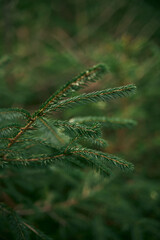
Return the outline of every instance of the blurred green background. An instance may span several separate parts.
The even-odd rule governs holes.
[[[160,133],[159,115],[160,93],[160,2],[151,0],[142,1],[134,0],[62,0],[40,0],[35,1],[27,0],[0,0],[0,7],[1,11],[0,19],[0,107],[24,107],[32,112],[58,88],[80,72],[97,63],[102,62],[106,64],[110,71],[102,80],[89,86],[85,92],[132,83],[137,85],[138,91],[136,96],[109,104],[93,104],[90,108],[84,106],[56,115],[62,119],[68,119],[74,116],[97,115],[114,116],[135,119],[139,124],[132,130],[122,130],[105,132],[110,145],[106,151],[119,154],[135,164],[135,170],[133,175],[119,176],[111,181],[110,185],[106,184],[105,180],[101,181],[104,211],[95,214],[85,229],[83,223],[75,226],[69,222],[69,230],[56,220],[49,220],[44,217],[44,221],[31,217],[33,224],[39,226],[56,239],[150,239],[159,239],[160,201],[160,178],[159,174],[160,168]],[[48,188],[45,193],[47,198],[51,191],[58,191],[67,198],[70,194],[72,187],[67,190]],[[85,180],[79,177],[79,182],[84,188],[85,182],[92,177],[87,175]],[[109,211],[110,201],[114,202],[113,212]],[[115,232],[114,236],[107,235],[111,231]],[[63,179],[62,173],[57,173],[59,177]],[[55,227],[53,235],[52,223]],[[96,182],[96,178],[90,181]],[[77,214],[75,219],[80,218]],[[92,213],[96,211],[93,207]],[[85,214],[80,211],[81,215]]]

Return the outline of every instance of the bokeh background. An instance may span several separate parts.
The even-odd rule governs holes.
[[[68,119],[74,116],[97,115],[131,118],[139,122],[133,130],[121,130],[104,132],[109,142],[108,152],[121,155],[135,164],[135,172],[131,175],[118,175],[109,184],[102,180],[101,184],[92,179],[93,175],[87,175],[85,180],[79,177],[79,185],[75,179],[75,185],[69,181],[70,188],[64,187],[68,179],[61,173],[56,173],[60,178],[65,179],[65,183],[62,181],[60,188],[54,189],[54,187],[45,189],[45,195],[48,200],[51,191],[58,191],[59,195],[69,196],[77,184],[83,188],[86,182],[91,181],[90,188],[91,193],[94,183],[101,185],[101,192],[102,204],[104,211],[96,212],[96,205],[92,210],[91,219],[79,222],[79,215],[74,215],[74,221],[69,221],[69,227],[55,217],[51,219],[45,218],[38,220],[31,217],[32,222],[46,232],[58,239],[132,239],[136,240],[145,239],[154,240],[160,238],[159,228],[160,212],[160,178],[159,174],[160,170],[160,126],[159,122],[160,88],[160,2],[156,0],[147,0],[143,1],[133,0],[53,0],[32,0],[0,0],[0,107],[24,107],[32,112],[58,88],[80,72],[95,64],[102,62],[108,66],[109,72],[102,80],[91,85],[83,91],[86,92],[133,83],[137,85],[138,90],[136,96],[109,104],[100,103],[69,110],[57,115],[59,119]],[[75,207],[71,205],[65,205],[68,211]],[[55,226],[54,233],[51,225]],[[46,183],[39,183],[44,187]],[[78,211],[83,216],[84,212]]]

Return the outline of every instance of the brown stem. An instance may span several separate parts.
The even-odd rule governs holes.
[[[26,130],[30,128],[31,124],[33,124],[33,123],[37,118],[37,116],[31,120],[30,121],[25,127],[21,128],[20,132],[12,139],[8,145],[8,148],[10,148],[17,140]]]

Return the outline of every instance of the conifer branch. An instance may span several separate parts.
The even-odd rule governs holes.
[[[12,136],[17,133],[22,125],[18,124],[10,124],[8,125],[7,125],[0,127],[0,137],[3,137],[1,138],[6,137],[7,139],[8,136]]]
[[[18,158],[20,159],[14,158],[5,158],[5,161],[9,162],[26,163],[35,162],[44,164],[51,163],[56,160],[60,159],[60,161],[63,157],[67,159],[66,160],[70,161],[72,159],[69,157],[77,156],[82,157],[88,160],[94,165],[96,169],[99,169],[99,166],[103,167],[103,168],[108,170],[107,164],[109,166],[114,166],[118,167],[123,170],[133,170],[133,168],[134,168],[132,164],[118,157],[111,154],[103,153],[102,152],[91,149],[83,148],[82,147],[80,148],[72,147],[74,148],[69,148],[65,149],[65,151],[59,154],[48,156],[47,155],[42,157],[42,153],[40,156],[29,158]],[[75,158],[74,161],[75,165],[76,164],[78,163],[78,159]]]
[[[135,93],[136,89],[135,85],[131,84],[130,85],[109,89],[104,90],[81,95],[61,101],[59,103],[51,105],[47,110],[44,110],[44,112],[55,111],[60,110],[67,107],[71,107],[77,104],[85,104],[89,102],[105,101],[109,101],[118,98],[125,97],[129,95],[131,95]]]
[[[81,75],[67,83],[67,84],[54,94],[31,116],[28,112],[22,109],[18,110],[16,109],[0,110],[0,120],[5,115],[6,119],[11,120],[13,118],[27,119],[28,123],[24,126],[23,124],[7,125],[8,134],[0,134],[2,141],[0,152],[5,153],[1,158],[1,164],[7,162],[11,164],[13,163],[24,165],[33,163],[42,164],[42,165],[47,164],[57,163],[63,160],[64,164],[73,165],[83,168],[88,164],[92,164],[95,168],[107,173],[109,172],[110,165],[114,165],[122,169],[133,169],[133,165],[116,156],[91,149],[83,148],[78,142],[86,140],[101,147],[105,147],[107,144],[106,140],[101,139],[101,126],[105,126],[110,128],[131,127],[136,123],[130,120],[125,120],[110,118],[97,117],[79,118],[71,119],[70,121],[52,120],[43,116],[51,111],[55,111],[78,104],[85,104],[90,102],[105,101],[127,96],[135,93],[136,87],[132,84],[120,87],[112,88],[86,94],[84,94],[62,100],[73,91],[77,90],[85,86],[88,82],[92,82],[100,78],[106,71],[105,65],[98,65],[81,74]],[[11,127],[17,129],[12,135]],[[0,129],[0,133],[6,130],[7,129]],[[86,162],[82,161],[82,158],[87,160]],[[51,132],[52,137],[48,138]],[[55,139],[59,142],[55,144]],[[44,136],[47,131],[47,137]],[[27,131],[31,129],[35,131]]]
[[[79,137],[80,139],[80,136],[77,136],[71,140],[66,147],[64,153],[66,153],[66,152],[71,145],[78,140]]]
[[[19,159],[15,158],[7,158],[6,156],[5,161],[10,162],[23,162],[21,163],[26,162],[39,162],[44,161],[57,159],[65,156],[66,155],[62,153],[62,154],[55,155],[51,156],[45,156],[43,157],[39,156],[32,158],[23,158]]]
[[[1,211],[4,217],[9,219],[9,225],[12,232],[15,235],[16,239],[25,240],[30,240],[29,233],[28,229],[29,230],[35,234],[40,238],[43,240],[52,240],[42,232],[36,229],[21,219],[17,213],[7,206],[5,204],[1,203],[0,204],[0,213]]]
[[[0,111],[0,123],[1,121],[12,120],[19,119],[23,119],[28,121],[31,120],[31,116],[29,112],[23,109],[14,108],[8,109],[10,108],[1,108]]]
[[[8,143],[8,148],[9,148],[18,140],[21,135],[23,135],[26,130],[28,130],[33,123],[37,118],[36,116],[35,118],[34,118],[31,120],[29,122],[25,127],[21,128],[18,134],[12,139],[11,140],[9,144]]]
[[[108,146],[109,145],[107,141],[102,138],[91,138],[93,139],[89,138],[91,139],[86,139],[92,142],[90,143],[93,144],[101,148],[104,148]]]
[[[93,124],[93,122],[102,124],[102,126],[104,126],[108,128],[115,128],[113,129],[120,128],[131,128],[135,126],[137,124],[136,121],[129,119],[125,119],[115,118],[103,117],[96,117],[93,116],[89,117],[85,117],[73,118],[68,121],[72,123],[77,123],[89,125],[89,126]]]
[[[78,154],[79,154],[79,153],[85,157],[85,155],[89,157],[89,158],[93,158],[96,157],[97,161],[98,161],[100,159],[102,163],[104,160],[108,160],[109,162],[110,163],[121,168],[122,169],[126,169],[126,168],[130,170],[133,170],[134,166],[130,163],[129,163],[126,161],[116,156],[109,154],[104,153],[90,149],[74,149],[73,147],[74,151],[73,152],[71,148],[70,150],[72,154]],[[99,158],[98,160],[98,156]]]
[[[21,128],[20,132],[14,137],[8,145],[8,149],[9,148],[16,142],[19,137],[25,133],[28,129],[36,120],[36,119],[45,114],[45,112],[53,102],[55,100],[61,99],[63,97],[67,95],[63,95],[73,90],[77,90],[86,84],[87,82],[94,81],[97,79],[106,72],[106,68],[105,65],[101,64],[94,67],[83,73],[79,76],[68,83],[61,89],[56,93],[51,96],[42,106],[39,110],[34,113],[33,116],[25,127]]]
[[[39,118],[39,122],[40,120],[44,126],[57,138],[60,143],[64,144],[64,140],[59,136],[53,128],[54,127],[51,127],[47,121],[43,118]]]
[[[50,105],[55,104],[70,93],[78,90],[85,86],[89,82],[93,82],[99,79],[107,70],[106,71],[106,66],[102,64],[98,64],[100,65],[95,66],[84,72],[75,78],[70,81],[54,94],[44,103],[38,112],[34,113],[37,115],[43,115],[48,108],[50,108]]]
[[[53,123],[52,124],[57,127],[58,127],[63,130],[68,134],[70,135],[83,136],[81,135],[88,137],[96,137],[101,136],[101,134],[100,125],[98,123],[91,127],[81,124],[75,123],[71,123],[67,121],[55,120],[51,122]]]

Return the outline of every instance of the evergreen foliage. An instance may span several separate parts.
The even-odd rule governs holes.
[[[21,109],[0,109],[0,159],[1,173],[7,171],[14,174],[16,168],[21,166],[26,167],[32,172],[35,167],[37,170],[48,166],[63,167],[76,174],[82,174],[80,170],[84,169],[91,168],[105,176],[110,176],[114,168],[119,168],[123,170],[133,170],[133,164],[128,162],[120,157],[103,152],[97,148],[108,145],[103,138],[101,129],[102,127],[113,128],[132,127],[136,124],[133,120],[101,117],[93,117],[73,118],[69,120],[56,120],[52,114],[58,110],[79,104],[83,104],[100,101],[108,101],[134,94],[136,89],[135,85],[132,84],[90,93],[86,93],[76,96],[69,96],[74,92],[84,87],[88,83],[99,79],[106,71],[105,65],[100,64],[81,74],[67,83],[67,84],[54,94],[36,111],[31,115],[28,111]],[[42,239],[49,239],[43,233],[29,225],[18,216],[16,212],[6,206],[2,202],[0,206],[0,210],[2,217],[8,219],[8,225],[12,226],[15,239],[33,239],[30,236],[30,231]],[[17,192],[14,188],[10,190],[20,199],[25,199],[22,192]],[[87,147],[86,141],[92,148]],[[69,204],[74,205],[74,200]]]
[[[133,174],[121,174],[116,177],[107,177],[100,179],[100,175],[85,168],[85,171],[72,170],[71,166],[62,160],[61,168],[41,165],[34,168],[28,166],[23,168],[11,166],[0,168],[0,202],[6,203],[4,208],[13,209],[20,219],[36,230],[40,229],[56,240],[76,239],[90,240],[123,239],[140,240],[159,240],[160,204],[160,180],[159,176],[160,162],[160,137],[159,110],[160,94],[159,90],[160,68],[160,49],[159,45],[160,33],[160,15],[159,10],[160,2],[156,0],[146,0],[142,1],[132,0],[75,0],[56,1],[44,0],[33,1],[29,0],[20,1],[16,0],[2,1],[0,5],[1,12],[0,20],[0,108],[18,107],[27,109],[32,112],[57,89],[64,84],[64,80],[83,70],[86,65],[92,65],[100,61],[109,66],[110,72],[104,80],[92,83],[86,90],[86,92],[118,86],[122,86],[134,82],[139,90],[133,99],[123,99],[113,104],[100,103],[83,105],[83,106],[56,112],[54,119],[47,114],[43,119],[38,118],[31,128],[37,135],[27,131],[26,142],[20,137],[18,141],[27,148],[36,143],[43,142],[43,147],[53,142],[58,146],[64,146],[70,137],[76,138],[77,142],[73,147],[78,149],[80,145],[91,150],[113,153],[124,153],[126,158],[136,165],[136,169]],[[73,118],[79,117],[87,115],[109,118],[106,123],[99,123],[103,128],[103,136],[89,137],[87,128],[86,136],[75,137],[79,129],[71,128],[68,132],[66,123],[74,123]],[[13,231],[14,223],[11,232],[8,219],[0,214],[0,240],[17,239]],[[133,118],[139,122],[135,130],[119,129],[111,117],[115,115],[118,122],[125,118]],[[20,116],[7,122],[6,117],[0,123],[0,127],[11,126],[14,135],[17,131],[16,127],[21,128],[28,122]],[[31,239],[37,239],[36,234],[28,230]],[[62,122],[56,123],[65,119],[71,119],[62,126]],[[8,143],[8,139],[3,139],[5,148]],[[92,123],[88,122],[82,125],[91,127]],[[9,131],[5,128],[3,136]],[[98,129],[99,122],[95,121]],[[82,88],[81,93],[85,93]]]

